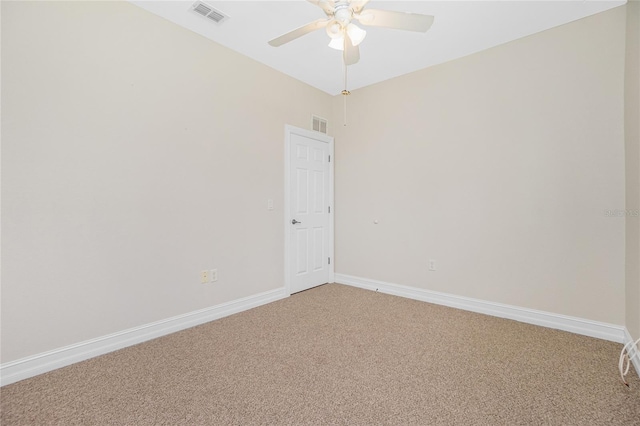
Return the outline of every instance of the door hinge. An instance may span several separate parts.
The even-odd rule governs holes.
[[[328,260],[328,264],[331,264],[331,260],[329,256]]]

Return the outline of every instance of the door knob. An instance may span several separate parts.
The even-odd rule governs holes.
[[[303,222],[300,222],[295,219],[294,219],[290,222],[295,225],[296,224],[301,223]]]

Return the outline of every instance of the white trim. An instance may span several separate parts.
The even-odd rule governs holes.
[[[290,259],[289,227],[291,218],[290,217],[291,201],[290,190],[289,192],[291,178],[290,173],[291,162],[290,153],[291,140],[290,125],[285,125],[284,169],[284,213],[283,215],[284,223],[283,227],[284,231],[284,278],[285,290],[288,295],[291,295]]]
[[[622,326],[594,321],[586,319],[520,307],[433,291],[341,274],[335,274],[335,282],[361,288],[436,304],[513,320],[602,339],[620,343],[625,342],[625,328]]]
[[[284,152],[285,158],[284,164],[285,166],[284,175],[284,274],[285,288],[287,295],[291,295],[290,259],[290,241],[289,234],[290,230],[291,214],[290,186],[291,178],[290,173],[291,163],[290,158],[291,138],[291,134],[296,134],[323,142],[328,143],[331,160],[329,164],[329,204],[330,208],[329,221],[329,256],[331,260],[329,267],[329,275],[328,282],[335,282],[334,235],[334,138],[325,134],[300,128],[290,125],[285,125],[285,143]]]
[[[640,378],[640,356],[636,356],[632,359],[632,363],[635,369],[636,373]],[[627,344],[630,342],[635,342],[635,338],[634,340],[626,327],[625,327],[624,331],[625,337],[623,344]],[[636,348],[636,351],[640,351],[640,348]]]
[[[0,385],[2,386],[22,380],[78,362],[159,337],[221,318],[288,297],[284,287],[273,290],[246,297],[207,308],[140,326],[53,350],[0,365]]]

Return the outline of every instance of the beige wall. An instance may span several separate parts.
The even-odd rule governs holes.
[[[332,97],[125,2],[2,2],[2,363],[283,286],[283,156],[285,123],[308,128],[311,113],[329,117]],[[200,269],[219,268],[219,283],[205,286],[199,283]],[[275,211],[266,211],[267,198],[275,199]]]
[[[623,115],[625,11],[622,7],[450,62],[355,91],[349,98],[349,126],[333,126],[336,139],[336,272],[621,325],[625,322],[625,218],[606,217],[605,210],[625,209],[625,191]],[[341,120],[341,97],[334,97],[334,122]],[[428,258],[437,260],[437,272],[427,272]]]
[[[626,183],[626,325],[633,339],[640,338],[640,219],[636,214],[640,209],[640,3],[636,1],[627,2],[627,23],[625,85],[625,97]]]

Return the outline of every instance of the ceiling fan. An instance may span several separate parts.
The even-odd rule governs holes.
[[[366,35],[366,31],[355,25],[354,21],[366,26],[380,27],[421,32],[426,32],[431,26],[433,22],[433,16],[421,14],[372,9],[364,9],[369,0],[306,0],[322,9],[326,15],[326,18],[316,20],[303,26],[278,37],[268,42],[272,46],[277,47],[317,30],[324,28],[331,39],[329,46],[335,49],[343,51],[344,65],[353,65],[359,61],[360,55],[358,46]]]

